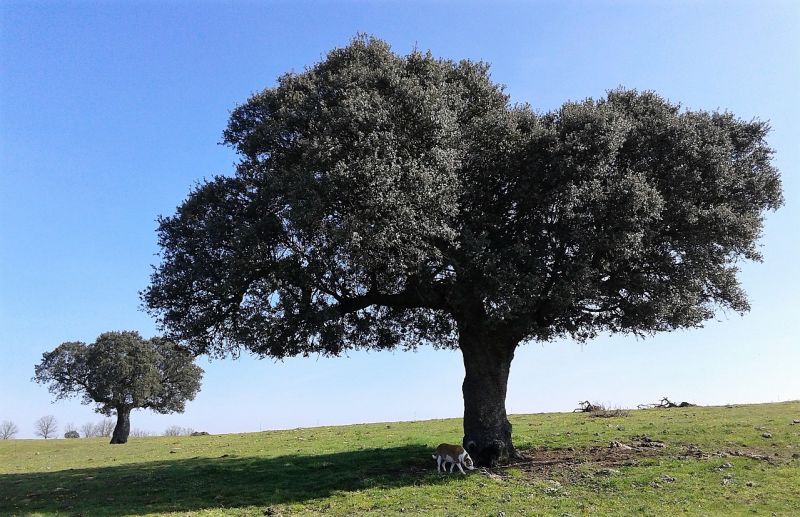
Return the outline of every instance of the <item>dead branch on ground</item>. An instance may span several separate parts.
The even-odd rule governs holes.
[[[572,411],[576,413],[579,412],[593,412],[606,409],[602,405],[598,404],[597,405],[590,403],[587,399],[587,401],[578,402],[579,407]]]
[[[651,404],[640,404],[636,407],[639,409],[667,408],[678,408],[693,407],[696,405],[688,402],[681,402],[677,404],[671,401],[667,397],[663,397],[659,402]]]

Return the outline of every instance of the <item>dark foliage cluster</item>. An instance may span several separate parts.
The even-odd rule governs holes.
[[[486,63],[440,59],[419,51],[399,57],[382,41],[363,36],[305,71],[281,76],[277,85],[256,94],[233,112],[223,138],[242,156],[234,176],[218,176],[198,186],[172,216],[160,219],[161,260],[142,299],[171,337],[196,353],[222,354],[244,348],[263,356],[282,357],[314,353],[337,355],[349,348],[413,347],[423,343],[453,348],[471,325],[513,348],[520,342],[567,336],[582,340],[604,331],[646,333],[698,326],[720,308],[741,312],[749,307],[736,275],[741,260],[760,260],[757,245],[766,212],[782,205],[779,175],[771,163],[767,123],[741,120],[728,113],[685,110],[654,93],[617,89],[601,98],[569,103],[546,114],[511,102],[502,87],[492,81]]]
[[[68,342],[62,344],[52,351],[43,354],[42,361],[36,366],[34,381],[47,385],[57,400],[81,394],[84,404],[96,403],[96,411],[107,416],[136,408],[149,409],[160,413],[183,412],[187,400],[192,400],[199,390],[203,371],[192,362],[194,358],[171,342],[157,337],[148,340],[144,339],[136,332],[108,332],[100,335],[94,343]],[[87,435],[106,436],[110,433],[110,421],[103,421],[96,427],[89,424],[82,427]]]

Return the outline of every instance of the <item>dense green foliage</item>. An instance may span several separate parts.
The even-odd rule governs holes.
[[[83,404],[95,403],[97,412],[106,415],[128,415],[133,408],[148,409],[161,413],[183,412],[187,400],[192,400],[199,390],[203,371],[193,363],[193,357],[170,341],[157,337],[147,340],[142,338],[136,331],[102,333],[94,343],[68,342],[62,344],[52,351],[44,353],[41,362],[36,366],[34,381],[49,385],[49,390],[57,400],[81,394]]]
[[[160,219],[159,234],[163,257],[142,297],[169,336],[196,353],[221,354],[242,349],[277,358],[314,353],[337,355],[350,348],[412,348],[422,343],[461,348],[465,363],[465,447],[484,465],[514,455],[504,404],[509,369],[516,347],[523,342],[568,337],[584,340],[604,331],[645,334],[700,325],[720,307],[743,313],[749,305],[736,277],[741,260],[760,260],[757,247],[765,212],[783,203],[779,175],[772,163],[765,122],[740,120],[730,113],[687,111],[653,93],[617,89],[601,99],[566,103],[558,110],[539,114],[526,105],[512,105],[502,87],[492,82],[486,63],[454,62],[418,52],[399,57],[381,40],[362,37],[301,73],[289,73],[233,111],[224,138],[242,156],[234,177],[217,177],[198,186],[172,216]]]
[[[635,515],[795,515],[800,503],[800,446],[800,425],[790,423],[800,417],[800,402],[748,406],[631,411],[626,418],[594,418],[586,414],[511,415],[518,447],[535,458],[532,463],[461,475],[438,474],[430,453],[439,443],[456,441],[461,431],[458,419],[318,428],[235,435],[133,438],[125,449],[106,447],[101,439],[63,440],[16,440],[0,442],[0,514],[113,516],[132,515],[252,516],[257,515],[500,515]],[[631,443],[643,434],[666,443],[665,448],[616,460],[608,446],[611,441]],[[594,446],[610,455],[588,454]]]
[[[648,332],[698,325],[721,306],[744,312],[748,305],[735,277],[737,261],[756,258],[763,211],[781,205],[780,182],[765,141],[766,123],[741,121],[731,114],[686,111],[650,92],[615,90],[602,99],[567,104],[553,112],[538,114],[527,106],[511,106],[501,87],[491,81],[486,63],[444,61],[418,52],[398,57],[380,40],[358,39],[301,74],[287,74],[234,111],[224,138],[243,156],[235,177],[218,177],[199,186],[173,216],[161,219],[160,234],[163,259],[143,297],[172,335],[200,353],[240,346],[274,357],[313,352],[336,354],[352,346],[384,348],[426,340],[440,346],[456,346],[455,324],[477,312],[491,328],[513,334],[515,342],[569,335],[582,340],[602,330]]]

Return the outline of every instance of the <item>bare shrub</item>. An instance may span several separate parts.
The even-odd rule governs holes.
[[[190,428],[186,428],[179,426],[175,425],[171,426],[164,431],[164,436],[189,436],[195,431]]]
[[[11,421],[3,421],[0,425],[0,439],[4,440],[11,439],[19,432],[19,430],[15,423]]]
[[[103,437],[107,437],[111,436],[115,426],[114,420],[107,418],[102,420],[95,425],[94,433],[93,436]]]
[[[80,431],[82,435],[86,438],[88,438],[96,436],[95,429],[96,425],[91,422],[87,422],[80,427]]]
[[[133,429],[131,432],[131,436],[134,437],[146,437],[151,436],[154,434],[150,432],[145,430],[139,429]]]
[[[79,432],[75,430],[71,430],[64,433],[64,438],[67,439],[75,439],[80,438]]]

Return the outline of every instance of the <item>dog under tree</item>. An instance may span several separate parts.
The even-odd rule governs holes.
[[[361,36],[302,73],[289,73],[233,111],[223,139],[242,156],[233,177],[218,176],[196,187],[173,216],[160,219],[161,262],[141,296],[168,334],[196,354],[222,355],[244,349],[273,358],[320,353],[335,356],[350,348],[413,348],[422,344],[461,349],[464,362],[464,445],[479,465],[489,465],[516,455],[505,410],[507,382],[514,352],[521,343],[567,337],[583,341],[601,332],[648,334],[699,325],[721,307],[744,313],[749,307],[736,275],[740,260],[760,260],[756,246],[766,210],[779,208],[782,198],[778,171],[772,166],[765,122],[740,120],[728,113],[686,111],[653,93],[617,89],[601,99],[567,103],[553,112],[539,114],[526,105],[512,105],[502,87],[492,82],[486,63],[442,60],[416,51],[400,57],[379,39]]]
[[[203,370],[193,363],[193,356],[174,343],[158,337],[143,339],[136,331],[102,333],[94,343],[65,342],[52,351],[44,353],[41,361],[35,368],[35,381],[42,384],[49,384],[49,391],[58,399],[67,398],[81,393],[83,404],[96,403],[96,411],[106,416],[117,415],[117,422],[112,434],[111,444],[126,444],[130,431],[130,414],[133,409],[149,409],[163,414],[184,411],[186,400],[193,400],[200,388]]]

